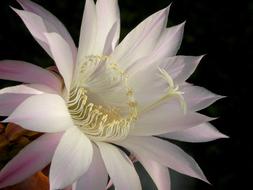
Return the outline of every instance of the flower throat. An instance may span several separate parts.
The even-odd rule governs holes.
[[[129,87],[128,82],[128,78],[126,74],[121,70],[117,64],[111,62],[108,57],[102,56],[88,56],[79,66],[79,73],[76,73],[76,79],[72,86],[69,94],[68,107],[70,113],[73,119],[76,126],[78,126],[81,131],[87,135],[92,139],[98,141],[111,141],[120,140],[126,138],[133,123],[136,119],[138,114],[137,111],[137,104],[134,98],[133,94],[133,90]],[[89,89],[84,84],[92,80],[94,74],[99,73],[99,69],[105,71],[107,79],[101,82],[107,81],[108,90],[116,90],[112,87],[120,86],[124,90],[124,94],[127,98],[125,103],[125,107],[127,107],[128,112],[126,115],[121,113],[121,111],[119,107],[103,104],[99,104],[98,101],[93,102],[93,97],[90,96]]]

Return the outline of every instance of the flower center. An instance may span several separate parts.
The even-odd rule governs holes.
[[[83,133],[87,135],[92,139],[98,141],[114,141],[126,138],[133,123],[136,119],[138,114],[137,111],[137,104],[133,95],[133,90],[129,87],[127,75],[121,70],[117,64],[112,62],[109,57],[101,56],[87,56],[85,60],[79,65],[78,70],[70,92],[69,94],[68,109],[75,123]]]

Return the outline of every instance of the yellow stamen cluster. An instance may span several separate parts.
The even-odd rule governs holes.
[[[125,116],[122,115],[119,108],[110,106],[102,105],[90,101],[90,97],[88,97],[89,91],[88,89],[84,87],[86,85],[79,85],[75,82],[69,94],[68,108],[73,119],[75,123],[79,128],[83,132],[91,138],[97,141],[113,141],[122,139],[126,138],[133,123],[136,119],[138,114],[137,111],[137,104],[134,98],[133,90],[129,87],[128,82],[128,76],[119,67],[116,63],[112,63],[107,57],[103,56],[89,56],[86,60],[81,66],[82,68],[78,76],[84,78],[84,73],[86,73],[89,68],[90,77],[92,74],[91,69],[95,74],[96,70],[95,65],[99,70],[99,67],[104,67],[107,71],[112,73],[111,84],[113,84],[113,81],[120,79],[121,85],[123,85],[125,90],[125,94],[127,98],[125,107],[128,107],[128,114]],[[90,80],[87,77],[86,80]],[[78,80],[83,82],[83,80]],[[103,64],[105,65],[98,65]]]

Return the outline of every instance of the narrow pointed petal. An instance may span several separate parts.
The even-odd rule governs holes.
[[[137,60],[142,57],[144,57],[150,54],[154,48],[158,41],[162,32],[166,26],[167,22],[167,18],[169,11],[169,7],[166,8],[152,15],[146,19],[141,23],[125,37],[121,43],[116,47],[114,52],[112,55],[113,60],[116,60],[117,63],[120,63],[120,65],[123,69],[127,68]]]
[[[114,146],[107,143],[97,142],[97,144],[99,148],[107,170],[111,179],[112,179],[114,185],[116,190],[130,190],[128,189],[135,190],[141,190],[141,186],[139,178],[134,167],[132,163],[126,156],[126,155],[117,148]]]
[[[73,71],[73,59],[72,54],[70,48],[68,44],[59,34],[55,33],[45,33],[45,35],[48,41],[53,57],[58,69],[64,80],[67,90],[70,90],[70,87],[72,79]]]
[[[43,168],[49,164],[53,156],[56,147],[61,137],[61,133],[57,133],[55,134],[47,134],[43,135],[28,145],[17,154],[1,171],[0,174],[0,188],[2,188],[8,186],[13,185],[22,181],[31,176],[38,171],[42,170]]]
[[[79,43],[78,54],[78,63],[82,62],[85,58],[85,56],[90,55],[92,55],[94,47],[96,41],[97,25],[97,20],[96,9],[95,4],[93,0],[86,0],[85,6],[82,23],[81,28]]]
[[[109,55],[114,51],[115,47],[118,42],[118,39],[114,37],[117,36],[118,28],[120,27],[120,23],[119,22],[115,22],[107,36],[104,47],[103,54],[105,55]]]
[[[61,82],[54,74],[47,70],[32,64],[23,61],[5,60],[4,61],[0,61],[0,79],[17,81],[27,83],[43,84],[46,85],[59,92],[61,91],[62,86]]]
[[[158,135],[174,131],[178,131],[192,127],[197,125],[211,120],[211,118],[201,114],[193,112],[188,112],[184,113],[178,102],[169,101],[171,102],[164,104],[163,104],[140,115],[139,119],[135,122],[135,127],[131,128],[130,134],[136,136],[147,136]]]
[[[106,188],[107,183],[108,179],[108,175],[103,161],[100,153],[96,145],[93,145],[93,156],[91,164],[89,168],[85,174],[79,178],[80,179],[76,182],[75,187],[73,190],[105,190]],[[96,180],[94,179],[100,179],[98,180],[94,181]]]
[[[118,2],[117,0],[98,0],[96,3],[97,24],[97,31],[96,42],[94,52],[96,54],[102,54],[105,46],[107,38],[113,25],[117,22],[118,23],[120,23],[120,15],[119,11]],[[121,24],[117,24],[115,30],[113,37],[112,37],[110,42],[106,43],[111,43],[113,50],[115,46],[119,39],[120,31],[120,25]]]
[[[39,95],[32,96],[28,98],[18,106],[8,118],[2,122],[11,122],[19,125],[26,129],[34,131],[43,132],[49,132],[49,133],[62,131],[74,125],[71,117],[69,113],[64,100],[60,96],[52,94],[43,94]]]
[[[67,130],[64,134],[59,144],[56,149],[55,153],[52,160],[49,177],[50,181],[50,189],[62,189],[70,185],[80,178],[88,169],[91,163],[93,154],[93,150],[92,145],[89,139],[77,128],[73,127],[73,128]]]
[[[158,190],[170,190],[171,188],[171,184],[169,171],[167,167],[163,166],[157,162],[149,159],[145,157],[138,155],[137,159],[139,160],[150,176],[155,184]]]
[[[194,111],[198,111],[207,107],[212,104],[216,101],[222,98],[224,98],[224,96],[217,95],[202,87],[195,86],[189,85],[184,85],[186,86],[182,87],[182,92],[183,90],[184,94],[183,96],[187,104],[187,107],[192,110]]]
[[[35,39],[48,54],[48,55],[52,57],[52,53],[51,52],[48,44],[46,39],[43,35],[43,32],[48,32],[48,31],[44,22],[42,18],[39,16],[31,12],[20,10],[16,9],[12,7],[12,8],[22,20],[32,35]]]
[[[185,23],[184,21],[183,23],[169,28],[166,28],[163,33],[159,39],[158,43],[157,43],[155,48],[151,55],[152,59],[159,59],[174,56],[176,55],[180,47],[182,41]]]
[[[22,7],[25,11],[33,13],[41,17],[45,25],[46,29],[45,31],[40,31],[42,36],[44,32],[55,32],[61,35],[68,43],[71,48],[74,60],[73,60],[75,63],[75,58],[77,53],[77,49],[72,38],[66,28],[62,23],[62,22],[58,20],[55,16],[41,6],[29,0],[17,0]],[[30,29],[31,31],[33,30],[37,30],[34,28],[27,28]]]
[[[185,82],[192,74],[195,70],[203,57],[204,56],[174,56],[176,57],[171,57],[168,59],[168,63],[165,65],[164,66],[165,70],[171,75],[174,80],[175,83],[177,84],[181,84]]]
[[[195,143],[202,142],[207,142],[222,138],[227,138],[229,137],[221,133],[214,127],[209,123],[204,123],[185,130],[174,132],[173,132],[161,135],[159,136],[163,137],[176,140],[187,142],[191,142]]]
[[[137,156],[139,155],[146,158],[149,158],[161,164],[179,172],[183,174],[188,175],[192,177],[200,179],[208,183],[208,182],[205,176],[200,168],[194,159],[178,147],[166,141],[153,137],[130,137],[124,141],[118,142],[116,143],[119,145],[124,147],[133,152],[133,154]]]

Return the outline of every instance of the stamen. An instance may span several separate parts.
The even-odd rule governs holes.
[[[79,66],[82,68],[78,75],[82,78],[73,83],[72,88],[69,94],[69,98],[68,105],[69,111],[75,123],[79,128],[82,131],[92,139],[99,141],[113,141],[122,139],[126,138],[133,123],[136,119],[138,114],[137,109],[137,104],[134,98],[134,94],[133,90],[129,87],[128,82],[128,77],[125,73],[117,64],[112,62],[109,57],[101,56],[89,56],[86,61]],[[105,74],[111,73],[113,77],[110,79],[112,80],[108,85],[112,86],[117,83],[121,84],[125,90],[125,95],[128,99],[125,104],[128,109],[128,114],[124,116],[121,114],[119,108],[110,106],[101,105],[90,102],[90,98],[88,97],[89,91],[83,84],[84,80],[85,81],[91,80],[86,76],[86,79],[83,74],[88,72],[90,78],[95,72],[99,72],[97,69],[106,69],[107,73]],[[108,65],[103,65],[103,68],[98,64],[101,62]]]

